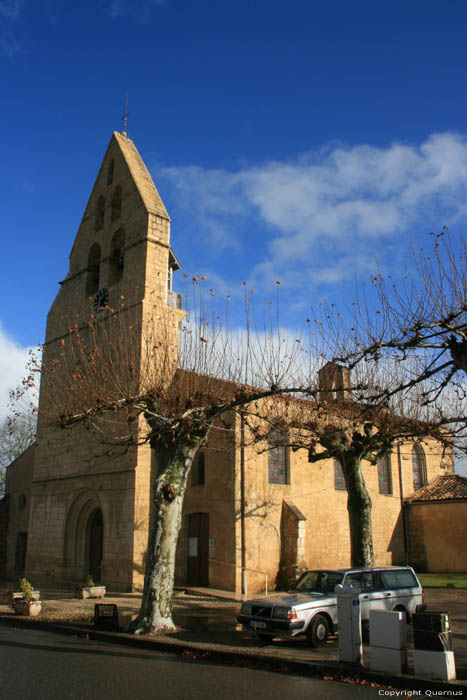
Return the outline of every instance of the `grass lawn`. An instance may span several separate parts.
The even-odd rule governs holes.
[[[444,587],[453,588],[467,588],[467,573],[419,573],[417,575],[423,588],[440,588]]]

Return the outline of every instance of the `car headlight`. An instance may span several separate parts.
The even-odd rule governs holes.
[[[273,613],[273,617],[277,619],[296,619],[297,617],[295,610],[293,608],[281,607],[275,607]]]
[[[252,609],[252,604],[250,603],[244,603],[242,606],[242,613],[247,615],[251,615]]]

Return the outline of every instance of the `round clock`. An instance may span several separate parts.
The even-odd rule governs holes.
[[[97,293],[94,299],[94,310],[97,312],[107,307],[108,306],[109,296],[108,290],[102,287]]]

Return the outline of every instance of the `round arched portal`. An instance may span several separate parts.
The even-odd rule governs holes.
[[[103,536],[104,526],[101,505],[98,495],[91,491],[83,491],[75,498],[68,511],[64,535],[64,565],[65,577],[71,580],[82,582],[89,573],[96,583],[100,578],[103,550]]]
[[[100,582],[101,576],[101,569],[103,549],[103,519],[101,509],[96,509],[89,517],[86,530],[86,573],[91,575],[95,583]]]

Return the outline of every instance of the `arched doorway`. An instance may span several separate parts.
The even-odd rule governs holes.
[[[95,583],[100,582],[101,576],[101,569],[103,549],[103,519],[101,509],[96,509],[90,516],[88,520],[86,536],[86,573],[91,575]]]

